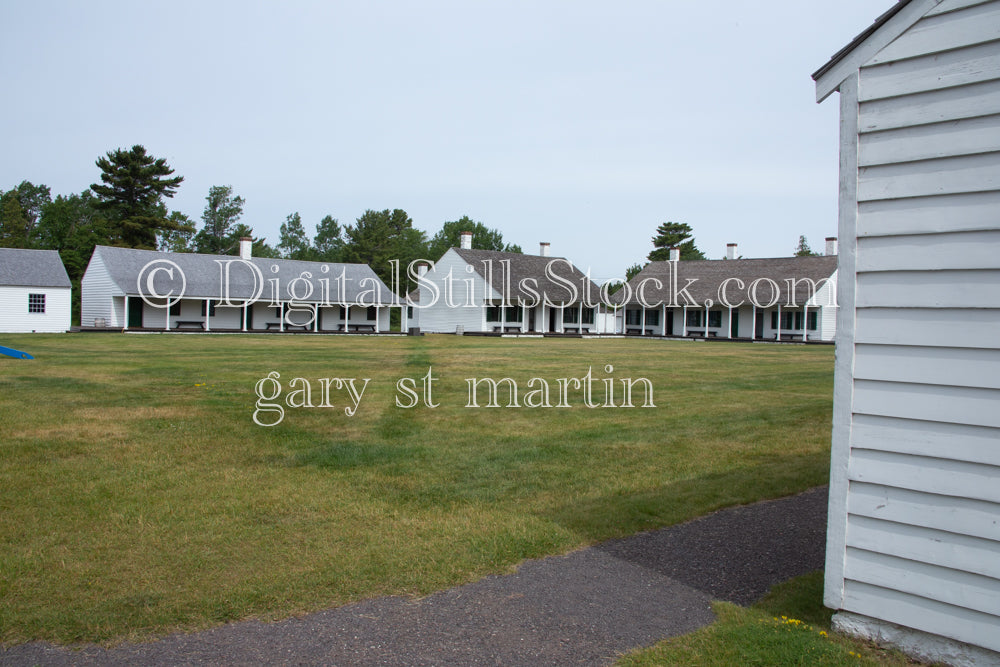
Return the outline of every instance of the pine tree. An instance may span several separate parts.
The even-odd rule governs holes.
[[[680,260],[700,260],[705,259],[705,255],[696,247],[692,235],[693,229],[685,223],[665,222],[658,227],[652,241],[655,249],[648,256],[649,261],[665,261],[669,259],[669,248],[674,247],[680,248]]]

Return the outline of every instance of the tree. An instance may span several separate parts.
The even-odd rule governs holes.
[[[298,211],[287,216],[286,221],[280,226],[278,243],[277,248],[284,258],[302,260],[310,259],[311,247]]]
[[[36,228],[43,207],[51,201],[50,188],[44,185],[35,185],[25,180],[7,192],[0,191],[0,245],[7,247],[31,248],[37,245]]]
[[[156,232],[165,229],[176,230],[181,228],[178,223],[167,218],[162,198],[172,198],[184,177],[170,177],[175,171],[166,164],[165,159],[148,155],[144,146],[136,145],[129,150],[119,149],[111,151],[96,160],[96,164],[101,170],[101,184],[92,184],[91,188],[97,197],[96,207],[105,213],[114,230],[115,241],[127,247],[155,249],[157,243]]]
[[[638,264],[634,264],[626,269],[626,281],[630,281],[636,275],[641,272],[644,267],[645,266]]]
[[[674,247],[680,248],[680,260],[700,260],[705,259],[705,255],[696,247],[692,235],[693,229],[685,223],[665,222],[658,226],[656,233],[652,240],[655,249],[648,256],[649,261],[664,261],[669,260],[669,248]]]
[[[244,223],[236,223],[231,231],[232,246],[223,254],[230,255],[235,255],[239,254],[239,241],[243,238],[250,238],[252,242],[251,253],[253,257],[272,258],[280,258],[280,254],[272,247],[267,243],[265,237],[253,237],[253,229]]]
[[[59,195],[52,201],[43,206],[37,228],[38,247],[46,249],[58,250],[71,280],[76,281],[82,277],[95,246],[108,243],[108,234],[107,223],[95,206],[96,201],[91,191],[85,190],[80,195],[72,194],[68,196]]]
[[[462,232],[469,231],[473,232],[472,247],[478,249],[523,253],[522,249],[518,245],[504,244],[502,233],[495,229],[488,228],[480,222],[473,220],[466,215],[456,221],[445,222],[440,230],[431,239],[428,243],[428,258],[437,260],[450,248],[460,246]]]
[[[409,282],[406,278],[406,268],[414,259],[427,259],[427,246],[426,235],[420,230],[413,228],[412,221],[404,210],[396,209],[391,211],[387,209],[382,211],[367,210],[354,224],[345,229],[346,242],[343,254],[343,262],[368,264],[385,283],[392,287],[392,266],[389,262],[393,260],[400,260],[400,276],[409,289]]]
[[[793,255],[797,257],[806,256],[816,256],[818,253],[813,252],[809,246],[806,238],[804,235],[800,235],[798,244]]]
[[[162,229],[157,232],[158,250],[172,252],[191,252],[196,250],[192,247],[197,238],[194,232],[194,224],[186,214],[178,211],[172,211],[166,219],[177,223],[183,228],[177,229]]]
[[[343,236],[343,229],[337,220],[328,214],[321,221],[317,226],[313,244],[316,261],[331,262],[341,262],[345,243]]]
[[[203,227],[194,238],[194,245],[196,252],[212,254],[227,254],[232,244],[232,228],[242,215],[245,201],[242,197],[233,195],[232,186],[212,186],[206,198],[206,204],[202,215]]]

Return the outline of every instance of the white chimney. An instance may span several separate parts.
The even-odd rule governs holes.
[[[472,249],[472,241],[473,233],[470,231],[462,231],[461,234],[461,243],[460,247],[463,249]]]
[[[550,254],[550,242],[540,242],[540,250],[539,254],[543,257],[548,257]]]
[[[737,257],[737,243],[727,243],[726,258],[728,260],[735,260]]]
[[[838,248],[837,237],[827,237],[826,240],[825,255],[830,256],[834,256],[838,254]]]
[[[422,262],[417,265],[417,270],[418,276],[425,276],[428,270],[428,264]]]
[[[680,249],[677,247],[671,247],[669,250],[669,261],[675,262],[680,260]]]
[[[242,237],[239,242],[239,254],[241,259],[248,260],[252,258],[252,245],[253,241],[252,238],[246,237]]]

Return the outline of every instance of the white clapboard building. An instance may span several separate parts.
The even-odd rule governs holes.
[[[71,283],[58,252],[54,250],[43,250],[0,248],[0,333],[29,333],[38,332],[61,333],[71,330]]]
[[[825,603],[835,609],[838,629],[895,643],[919,657],[955,664],[1000,665],[1000,0],[906,0],[898,3],[814,75],[819,101],[838,91],[841,114],[839,303]]]
[[[825,256],[738,259],[737,244],[728,244],[726,260],[679,260],[679,249],[671,248],[669,260],[651,262],[629,281],[627,288],[616,293],[621,305],[617,330],[627,335],[670,336],[779,341],[832,341],[836,330],[837,239],[828,237]]]
[[[428,333],[593,334],[613,331],[613,316],[601,301],[600,290],[577,268],[565,258],[549,256],[549,243],[541,243],[539,255],[472,249],[472,232],[463,232],[460,247],[450,249],[428,270],[421,274],[418,299],[411,298],[414,304],[409,323]]]
[[[241,257],[186,253],[169,253],[97,245],[82,280],[82,322],[83,327],[174,331],[319,332],[382,333],[390,331],[390,308],[403,305],[368,265],[315,262],[251,257],[251,239],[241,240]]]

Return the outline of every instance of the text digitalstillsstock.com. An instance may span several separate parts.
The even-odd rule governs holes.
[[[580,377],[566,377],[549,380],[535,376],[521,383],[512,378],[464,378],[467,394],[466,408],[565,408],[584,407],[593,409],[606,408],[655,408],[653,384],[646,378],[595,377],[592,366]],[[279,371],[272,371],[255,383],[256,401],[252,419],[256,424],[267,427],[279,425],[285,418],[287,409],[340,409],[348,417],[356,416],[372,378],[353,378],[341,377],[308,379],[296,376],[283,385]],[[422,377],[401,377],[395,383],[395,407],[407,410],[421,405],[428,408],[441,407],[434,397],[435,385],[440,378],[434,376],[432,366]],[[609,363],[602,368],[609,376],[615,370]]]

